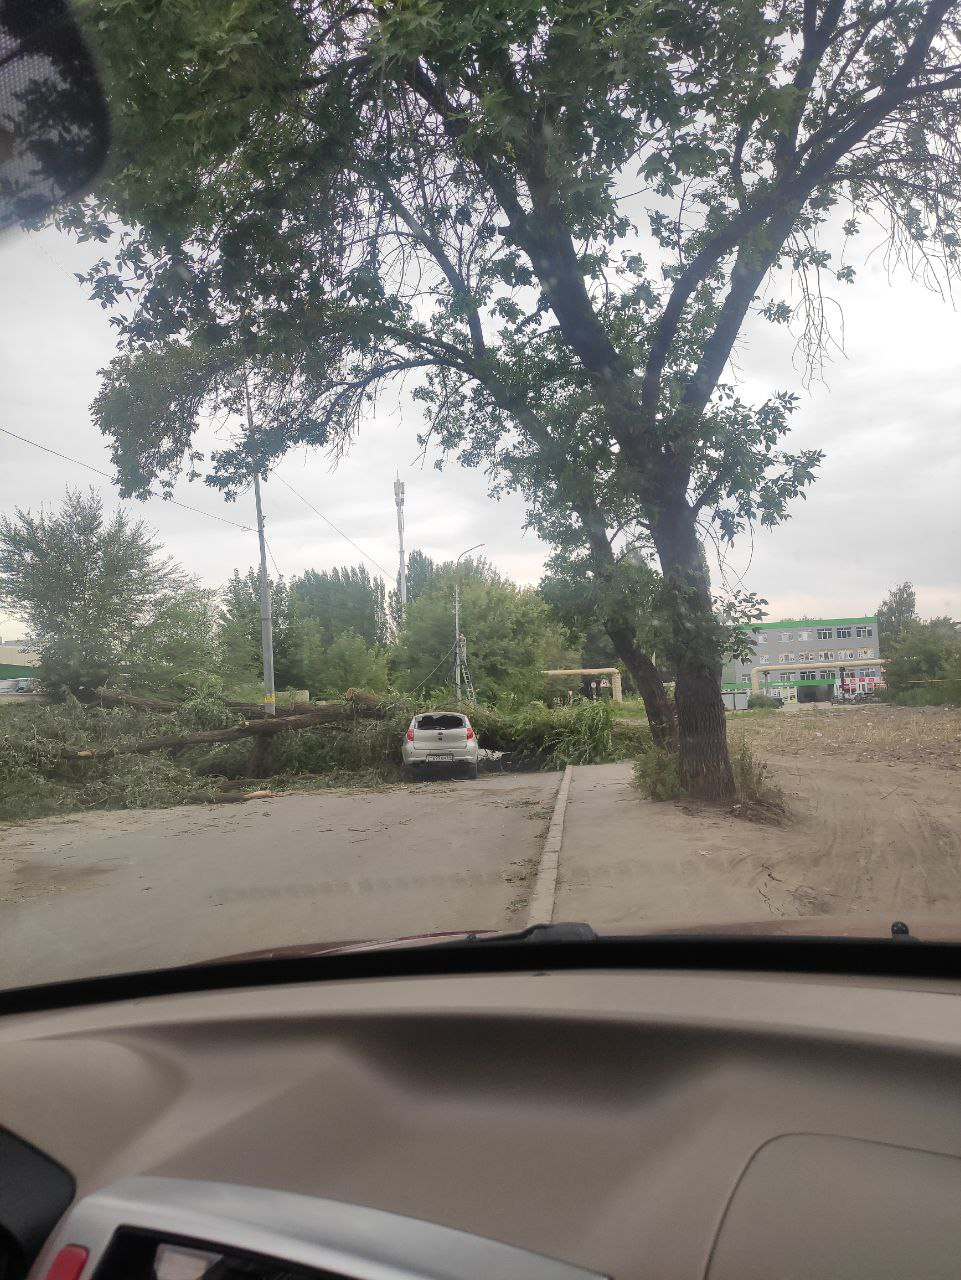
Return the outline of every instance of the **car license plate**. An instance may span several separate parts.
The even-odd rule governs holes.
[[[428,753],[428,760],[436,762],[453,762],[453,754],[449,753]]]

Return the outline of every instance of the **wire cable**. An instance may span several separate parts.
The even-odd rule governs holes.
[[[269,542],[265,535],[264,540],[265,546],[279,578],[283,578],[283,574],[280,570]]]
[[[396,576],[394,572],[386,569],[373,558],[366,553],[358,544],[341,530],[280,475],[275,472],[272,478],[279,480],[297,497],[320,518],[357,550],[361,556],[380,571],[389,581],[393,581]]]
[[[106,479],[113,485],[115,479],[107,473],[93,466],[13,432],[6,428],[0,427],[0,432],[29,445],[67,461],[75,465],[88,470]],[[198,509],[172,498],[160,498],[161,501],[167,502],[191,512],[232,526],[247,532],[254,532],[252,528],[216,514]],[[158,498],[160,495],[148,495],[152,498]]]
[[[427,683],[431,678],[444,664],[453,654],[456,646],[455,643],[448,651],[441,660],[422,682],[415,688],[414,693],[419,692]]]

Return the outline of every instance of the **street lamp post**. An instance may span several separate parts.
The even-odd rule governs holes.
[[[462,648],[462,640],[460,628],[459,605],[459,581],[458,574],[460,561],[464,556],[486,544],[482,542],[471,547],[460,553],[455,561],[454,606],[454,675],[456,695],[459,701],[461,692]]]

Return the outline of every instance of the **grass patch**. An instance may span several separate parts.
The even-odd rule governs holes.
[[[749,745],[742,737],[732,742],[730,753],[738,799],[735,810],[739,815],[759,820],[774,821],[780,820],[786,812],[786,804],[783,790],[772,780],[769,765],[755,756]]]
[[[619,703],[612,704],[617,717],[622,718],[635,719],[646,722],[647,718],[646,710],[642,699],[638,697],[630,697]]]

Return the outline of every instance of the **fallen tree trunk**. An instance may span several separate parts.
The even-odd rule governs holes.
[[[340,723],[360,715],[378,719],[387,714],[391,708],[374,695],[359,691],[349,690],[342,701],[321,705],[299,714],[273,717],[244,722],[222,729],[200,731],[190,734],[164,735],[116,747],[79,748],[62,746],[58,750],[62,758],[75,760],[102,759],[125,754],[145,754],[160,750],[173,750],[195,745],[229,742],[249,737],[265,738],[285,731],[311,728]]]
[[[97,700],[107,706],[126,706],[138,709],[162,712],[175,712],[181,707],[181,702],[130,694],[122,691],[99,687],[92,691]],[[237,711],[247,717],[266,717],[264,704],[225,700],[225,704],[229,709]]]

